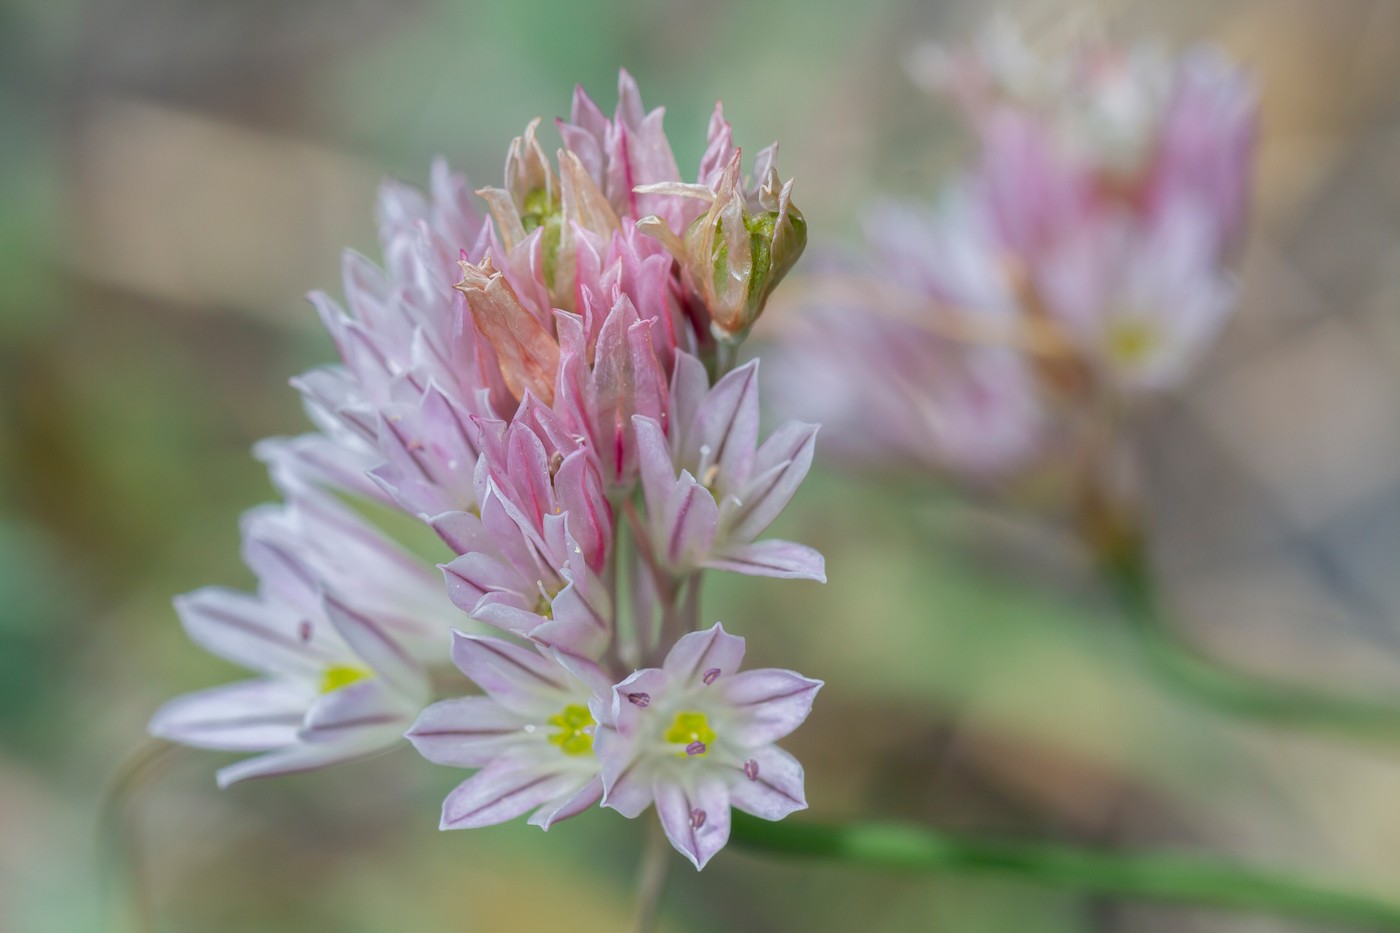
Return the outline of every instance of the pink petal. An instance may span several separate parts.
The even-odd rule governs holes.
[[[535,825],[546,831],[555,823],[579,814],[598,801],[602,792],[601,777],[595,776],[575,792],[565,794],[541,806],[528,820],[531,825]]]
[[[653,529],[663,526],[665,505],[676,482],[676,471],[673,465],[669,445],[661,425],[653,419],[641,416],[634,416],[633,421],[644,504]]]
[[[554,477],[554,488],[560,504],[567,514],[568,528],[580,546],[589,565],[598,571],[603,566],[612,541],[613,517],[594,459],[586,449],[580,449],[564,458]]]
[[[686,468],[697,469],[702,455],[701,448],[707,446],[709,463],[718,464],[720,476],[731,485],[740,484],[747,478],[754,459],[758,436],[759,416],[757,379],[758,364],[755,360],[728,373],[717,382],[702,402],[691,425],[677,425],[685,432],[682,436],[684,447],[677,447],[677,462]]]
[[[297,745],[278,751],[244,760],[219,770],[216,775],[218,787],[225,788],[242,781],[257,778],[275,777],[315,770],[329,765],[363,758],[382,750],[381,745],[344,744],[338,743],[327,745]]]
[[[770,539],[739,546],[731,546],[717,552],[704,563],[706,567],[749,575],[789,579],[808,579],[825,583],[824,559],[820,553],[807,546],[777,539]]]
[[[771,745],[749,751],[749,759],[755,764],[750,771],[756,776],[752,778],[743,773],[730,783],[730,793],[733,806],[745,812],[764,819],[778,820],[793,812],[807,808],[804,789],[804,772],[800,763],[792,756],[778,747]]]
[[[823,686],[823,682],[803,677],[793,671],[769,668],[746,671],[721,679],[715,686],[742,717],[734,739],[742,745],[759,746],[779,740],[792,732],[807,718],[817,691]]]
[[[432,517],[428,520],[429,524],[443,541],[457,554],[461,555],[470,552],[490,549],[489,538],[478,516],[470,512],[462,511],[450,511]]]
[[[693,788],[687,788],[673,781],[658,780],[654,790],[657,812],[664,831],[674,848],[689,859],[699,871],[727,843],[730,829],[730,793],[724,782],[716,780],[702,780]]]
[[[471,614],[477,607],[482,598],[491,593],[500,592],[515,592],[522,583],[520,575],[505,563],[485,553],[473,552],[463,554],[447,564],[439,565],[447,585],[448,596],[455,606]]]
[[[150,721],[148,729],[156,737],[197,747],[241,751],[261,751],[294,743],[308,707],[314,698],[314,691],[305,684],[266,680],[252,680],[192,693],[173,699],[160,708]]]
[[[716,623],[711,629],[687,634],[680,639],[669,652],[663,664],[664,670],[679,684],[688,686],[700,684],[706,673],[718,669],[721,676],[737,673],[744,655],[746,641],[741,637],[731,635],[724,630],[722,624]]]
[[[573,789],[579,779],[578,772],[561,772],[541,769],[538,761],[529,757],[507,755],[499,757],[450,793],[444,801],[440,829],[476,828],[505,822],[549,802]]]
[[[571,693],[566,677],[568,673],[556,661],[534,649],[522,647],[500,639],[454,632],[451,654],[455,665],[494,700],[507,710],[532,719],[557,713]]]
[[[394,696],[387,685],[379,678],[371,678],[350,684],[319,697],[308,712],[299,739],[310,744],[322,744],[347,741],[350,736],[363,736],[367,741],[372,733],[393,730],[389,741],[395,740],[412,717],[412,712],[405,709],[401,699]]]
[[[323,598],[324,611],[331,624],[357,654],[363,660],[394,689],[408,696],[418,696],[426,693],[427,685],[423,668],[379,623],[342,602],[334,594],[326,593]]]
[[[483,767],[525,736],[523,730],[526,720],[487,697],[473,696],[444,700],[425,708],[405,735],[422,756],[433,763],[454,767],[471,768]]]
[[[711,492],[699,483],[687,472],[682,472],[671,491],[664,512],[668,519],[667,524],[658,530],[666,537],[652,544],[663,549],[661,558],[672,567],[691,567],[707,555],[714,541],[718,524],[718,507]]]
[[[606,589],[600,585],[596,586],[595,601],[586,599],[578,586],[571,582],[552,601],[552,619],[543,621],[529,632],[529,637],[541,645],[582,657],[598,657],[607,647],[611,627]],[[594,604],[600,600],[602,605]]]
[[[299,635],[300,615],[252,596],[221,588],[209,587],[175,598],[175,608],[190,639],[206,650],[249,669],[275,674],[302,676],[317,673],[327,660],[324,652],[308,643]]]
[[[767,528],[785,507],[808,472],[812,463],[818,426],[799,422],[788,422],[766,440],[755,456],[752,471],[741,491],[736,492],[741,503],[730,522],[730,533],[734,540],[752,541]]]

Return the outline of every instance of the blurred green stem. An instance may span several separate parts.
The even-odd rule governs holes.
[[[1400,930],[1400,905],[1270,872],[1209,859],[1167,854],[1132,854],[1091,850],[1058,843],[978,840],[944,834],[909,825],[867,823],[826,825],[789,821],[773,823],[734,812],[730,841],[753,852],[829,860],[869,869],[998,877],[1101,895],[1283,915],[1351,925],[1359,929]]]
[[[102,797],[98,825],[98,848],[104,873],[111,884],[126,894],[129,923],[120,926],[144,933],[153,933],[157,927],[146,868],[146,858],[139,831],[139,812],[142,795],[167,772],[182,751],[179,747],[158,739],[149,739],[117,769]]]
[[[1136,539],[1100,554],[1104,577],[1130,621],[1152,668],[1166,686],[1205,707],[1235,716],[1284,726],[1314,730],[1366,740],[1400,740],[1400,696],[1395,703],[1379,702],[1284,684],[1238,671],[1203,657],[1172,631],[1151,581],[1145,549]]]
[[[659,819],[648,819],[646,831],[646,840],[639,871],[636,893],[636,902],[633,924],[633,933],[653,933],[655,928],[671,862],[674,857],[663,831]]]

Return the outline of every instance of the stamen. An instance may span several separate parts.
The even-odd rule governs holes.
[[[707,818],[707,814],[703,809],[695,808],[690,812],[690,824],[693,829],[699,829],[704,826]]]
[[[697,740],[689,744],[686,748],[686,755],[692,757],[704,754],[708,748],[705,743]]]
[[[299,625],[298,632],[300,639],[304,644],[311,640],[313,630],[310,621],[303,620]]]
[[[700,457],[696,467],[695,475],[700,479],[701,484],[709,488],[718,474],[718,465],[712,459],[714,453],[711,447],[706,444],[701,446],[699,451]]]
[[[759,766],[756,760],[752,759],[747,759],[743,765],[743,772],[750,781],[757,781],[759,774]]]
[[[545,585],[542,580],[537,580],[536,583],[539,594],[539,597],[534,608],[534,613],[547,620],[552,620],[552,603],[553,595]]]
[[[711,685],[720,675],[722,671],[718,668],[713,668],[703,672],[702,681],[705,685]]]
[[[635,692],[627,694],[627,699],[634,705],[640,708],[644,708],[648,707],[651,701],[650,694],[643,692]]]

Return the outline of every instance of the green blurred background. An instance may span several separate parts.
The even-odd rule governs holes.
[[[951,115],[908,85],[898,61],[918,39],[965,39],[992,10],[987,3],[648,2],[437,3],[148,0],[11,0],[0,7],[0,930],[42,933],[149,929],[174,933],[618,930],[626,923],[641,826],[600,810],[543,833],[520,824],[469,833],[436,832],[439,798],[463,774],[430,766],[406,750],[339,770],[216,791],[214,753],[180,753],[138,773],[117,816],[126,840],[104,863],[99,846],[102,799],[144,740],[145,719],[168,696],[239,676],[185,641],[169,598],[207,583],[252,584],[238,557],[238,513],[272,495],[249,445],[306,427],[287,377],[333,356],[301,294],[337,284],[340,247],[375,253],[371,198],[384,173],[422,184],[437,152],[482,185],[497,181],[508,140],[532,117],[564,114],[575,81],[610,108],[619,65],[637,75],[648,104],[664,103],[682,171],[694,170],[709,109],[719,97],[749,151],[778,138],[817,250],[851,235],[860,203],[876,192],[928,197],[967,148]],[[828,554],[828,586],[728,578],[710,583],[707,614],[749,638],[753,663],[793,667],[828,681],[811,722],[787,744],[806,763],[812,816],[897,816],[985,834],[1221,853],[1395,895],[1400,867],[1400,754],[1237,725],[1190,708],[1155,688],[1082,559],[1056,528],[931,487],[872,486],[826,471],[809,481],[780,531]],[[1387,0],[1186,0],[1173,4],[1027,4],[1033,22],[1110,12],[1121,35],[1216,40],[1254,69],[1264,90],[1264,140],[1241,314],[1190,390],[1155,407],[1137,439],[1147,464],[1157,567],[1189,637],[1212,652],[1258,672],[1400,696],[1400,4]],[[678,868],[665,901],[666,931],[1318,931],[1281,921],[1104,902],[997,881],[883,876],[761,859],[731,848],[701,875]]]

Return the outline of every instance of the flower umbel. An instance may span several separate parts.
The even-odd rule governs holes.
[[[1091,36],[1067,54],[1044,55],[1004,20],[966,50],[925,49],[913,63],[915,78],[957,103],[979,145],[976,157],[933,208],[890,204],[870,213],[864,270],[832,270],[812,292],[813,313],[794,325],[790,351],[781,355],[779,383],[788,411],[825,420],[836,451],[855,463],[950,470],[975,481],[1000,480],[1028,470],[1099,458],[1083,449],[1110,431],[1094,419],[1118,419],[1145,396],[1181,385],[1220,332],[1236,301],[1231,269],[1244,234],[1258,106],[1249,78],[1217,51],[1197,47],[1176,55],[1157,45],[1122,46]]]
[[[256,597],[206,589],[176,602],[192,638],[265,678],[175,700],[152,719],[153,733],[189,744],[269,753],[220,771],[220,782],[317,767],[386,748],[405,734],[425,759],[475,771],[444,800],[441,828],[479,827],[523,816],[543,829],[598,802],[604,786],[603,733],[632,740],[628,722],[607,710],[619,683],[632,683],[659,662],[656,714],[671,717],[645,735],[679,762],[704,762],[692,829],[705,844],[686,848],[675,808],[687,783],[655,783],[666,832],[699,865],[721,844],[730,801],[775,820],[801,804],[801,769],[770,743],[805,718],[816,682],[801,680],[803,698],[751,696],[760,673],[735,674],[743,642],[725,634],[714,671],[670,672],[716,631],[696,636],[701,573],[707,569],[824,580],[822,557],[802,544],[755,540],[786,506],[810,466],[816,427],[793,422],[758,444],[757,366],[735,366],[735,349],[805,245],[806,225],[773,165],[775,148],[760,153],[752,187],[740,177],[740,153],[717,106],[695,184],[683,184],[657,110],[645,111],[635,81],[621,73],[617,108],[609,118],[579,89],[552,155],[533,120],[509,148],[502,186],[479,190],[485,214],[473,204],[466,181],[436,162],[428,195],[392,181],[381,189],[379,212],[384,268],[350,252],[343,263],[345,309],[320,292],[310,298],[335,343],[341,361],[295,379],[317,431],[302,437],[267,441],[257,448],[289,501],[285,508],[255,512],[246,524],[247,558],[262,583]],[[355,500],[368,500],[421,521],[441,539],[441,577],[357,516]],[[430,702],[429,669],[449,660],[485,694]],[[467,619],[495,627],[501,638],[454,631]],[[638,744],[648,774],[663,772]]]

